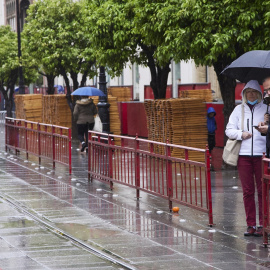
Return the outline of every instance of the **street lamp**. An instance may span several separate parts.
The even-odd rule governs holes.
[[[21,40],[20,29],[21,31],[20,24],[20,17],[19,4],[19,0],[16,0],[16,4],[17,22],[17,31],[18,49],[19,67],[18,72],[19,70],[19,94],[25,94],[25,89],[24,85],[23,72],[21,56]]]
[[[102,132],[110,134],[110,126],[109,109],[110,105],[107,101],[107,89],[106,85],[107,83],[106,81],[105,68],[104,66],[100,66],[99,81],[99,89],[106,95],[104,96],[100,96],[99,98],[99,102],[97,105],[100,118],[103,125],[102,130]]]

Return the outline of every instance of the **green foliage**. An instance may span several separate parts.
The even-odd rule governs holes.
[[[25,42],[25,50],[32,56],[43,71],[47,74],[52,74],[56,76],[60,74],[72,72],[79,73],[87,72],[88,75],[92,74],[88,61],[94,62],[92,55],[84,53],[85,48],[90,47],[90,40],[85,37],[85,28],[83,24],[83,20],[82,3],[68,0],[38,0],[31,5],[28,11],[27,24],[24,26],[23,35]]]
[[[172,55],[164,54],[159,51],[159,47],[163,46],[167,46],[165,40],[164,35],[167,25],[161,18],[162,16],[167,18],[173,7],[173,3],[168,7],[168,2],[176,3],[179,1],[152,1],[150,2],[142,0],[125,1],[111,0],[106,1],[87,1],[85,10],[86,14],[85,19],[88,26],[88,31],[89,38],[92,38],[92,47],[87,49],[96,54],[96,58],[99,64],[109,66],[112,72],[119,75],[127,62],[142,64],[148,66],[147,52],[151,52],[156,62],[160,65],[170,62]]]
[[[212,65],[221,59],[226,59],[229,61],[225,65],[243,53],[250,50],[257,49],[269,49],[269,41],[265,42],[265,37],[270,36],[264,34],[268,27],[265,23],[265,1],[257,0],[247,0],[243,1],[229,0],[222,1],[208,0],[200,0],[196,1],[186,0],[182,0],[180,5],[172,12],[172,16],[175,22],[168,26],[166,33],[166,40],[170,42],[170,47],[175,48],[174,53],[175,60],[182,60],[188,57],[193,58],[197,64],[208,65]]]
[[[10,79],[11,73],[12,73],[17,70],[19,66],[18,55],[17,38],[16,33],[13,32],[9,26],[0,26],[0,39],[1,43],[0,50],[0,79],[3,85],[7,86],[8,83]]]
[[[91,47],[89,47],[87,52],[95,54],[98,65],[108,66],[110,75],[120,75],[124,67],[129,63],[135,63],[149,67],[151,74],[151,85],[154,91],[154,96],[160,98],[165,97],[165,94],[170,62],[172,58],[172,54],[167,50],[165,54],[160,48],[164,46],[168,47],[165,37],[165,32],[167,28],[166,24],[161,18],[162,16],[168,18],[171,10],[178,1],[172,0],[168,1],[156,0],[151,1],[139,0],[130,0],[128,1],[114,0],[94,1],[88,0],[85,5],[85,23],[88,27],[88,37],[92,39]]]
[[[163,54],[170,53],[173,49],[173,56],[176,61],[190,58],[194,59],[196,64],[206,65],[214,67],[219,83],[224,104],[224,108],[225,126],[235,103],[235,80],[222,75],[221,72],[227,65],[247,51],[259,49],[265,50],[269,50],[269,26],[270,16],[268,11],[270,2],[261,0],[226,0],[222,1],[210,0],[182,0],[171,13],[172,20],[167,29],[165,36],[168,43],[168,47],[162,47]]]

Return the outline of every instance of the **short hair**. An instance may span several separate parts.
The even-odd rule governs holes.
[[[269,76],[265,78],[264,78],[262,82],[263,83],[268,80],[270,80],[270,76]]]

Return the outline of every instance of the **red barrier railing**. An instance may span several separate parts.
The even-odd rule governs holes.
[[[88,177],[90,181],[93,178],[110,184],[112,189],[114,182],[122,184],[136,189],[136,195],[138,200],[140,190],[169,200],[169,209],[172,210],[172,201],[198,210],[207,213],[209,217],[209,226],[213,225],[210,165],[209,153],[208,149],[200,149],[164,143],[129,137],[113,135],[104,136],[104,133],[100,133],[89,131],[88,154]],[[193,161],[188,158],[190,154],[199,153],[203,156],[204,162]],[[183,158],[172,157],[171,152],[175,153],[180,151],[183,155]],[[120,141],[121,145],[116,145],[114,141]]]
[[[14,149],[17,154],[18,151],[22,151],[26,152],[27,159],[29,154],[32,154],[39,157],[39,164],[42,157],[53,161],[53,168],[55,168],[55,162],[70,166],[69,167],[69,173],[71,174],[72,169],[71,162],[71,130],[70,128],[47,124],[40,123],[19,119],[10,118],[6,117],[5,128],[5,141],[6,149]]]
[[[268,244],[268,235],[270,232],[270,220],[269,215],[270,217],[269,206],[269,193],[270,173],[270,169],[269,165],[270,163],[270,159],[265,157],[265,153],[263,156],[262,163],[262,194],[263,222],[263,243],[266,248]]]

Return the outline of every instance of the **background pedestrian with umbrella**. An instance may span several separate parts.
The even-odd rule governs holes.
[[[74,91],[71,95],[74,95],[81,96],[81,99],[76,101],[76,103],[73,114],[75,122],[76,122],[77,126],[78,137],[81,143],[81,152],[85,152],[84,151],[88,144],[88,130],[92,130],[94,126],[95,120],[94,115],[98,114],[97,113],[97,109],[93,101],[89,96],[104,96],[104,93],[100,90],[96,88],[92,87],[82,87]]]

